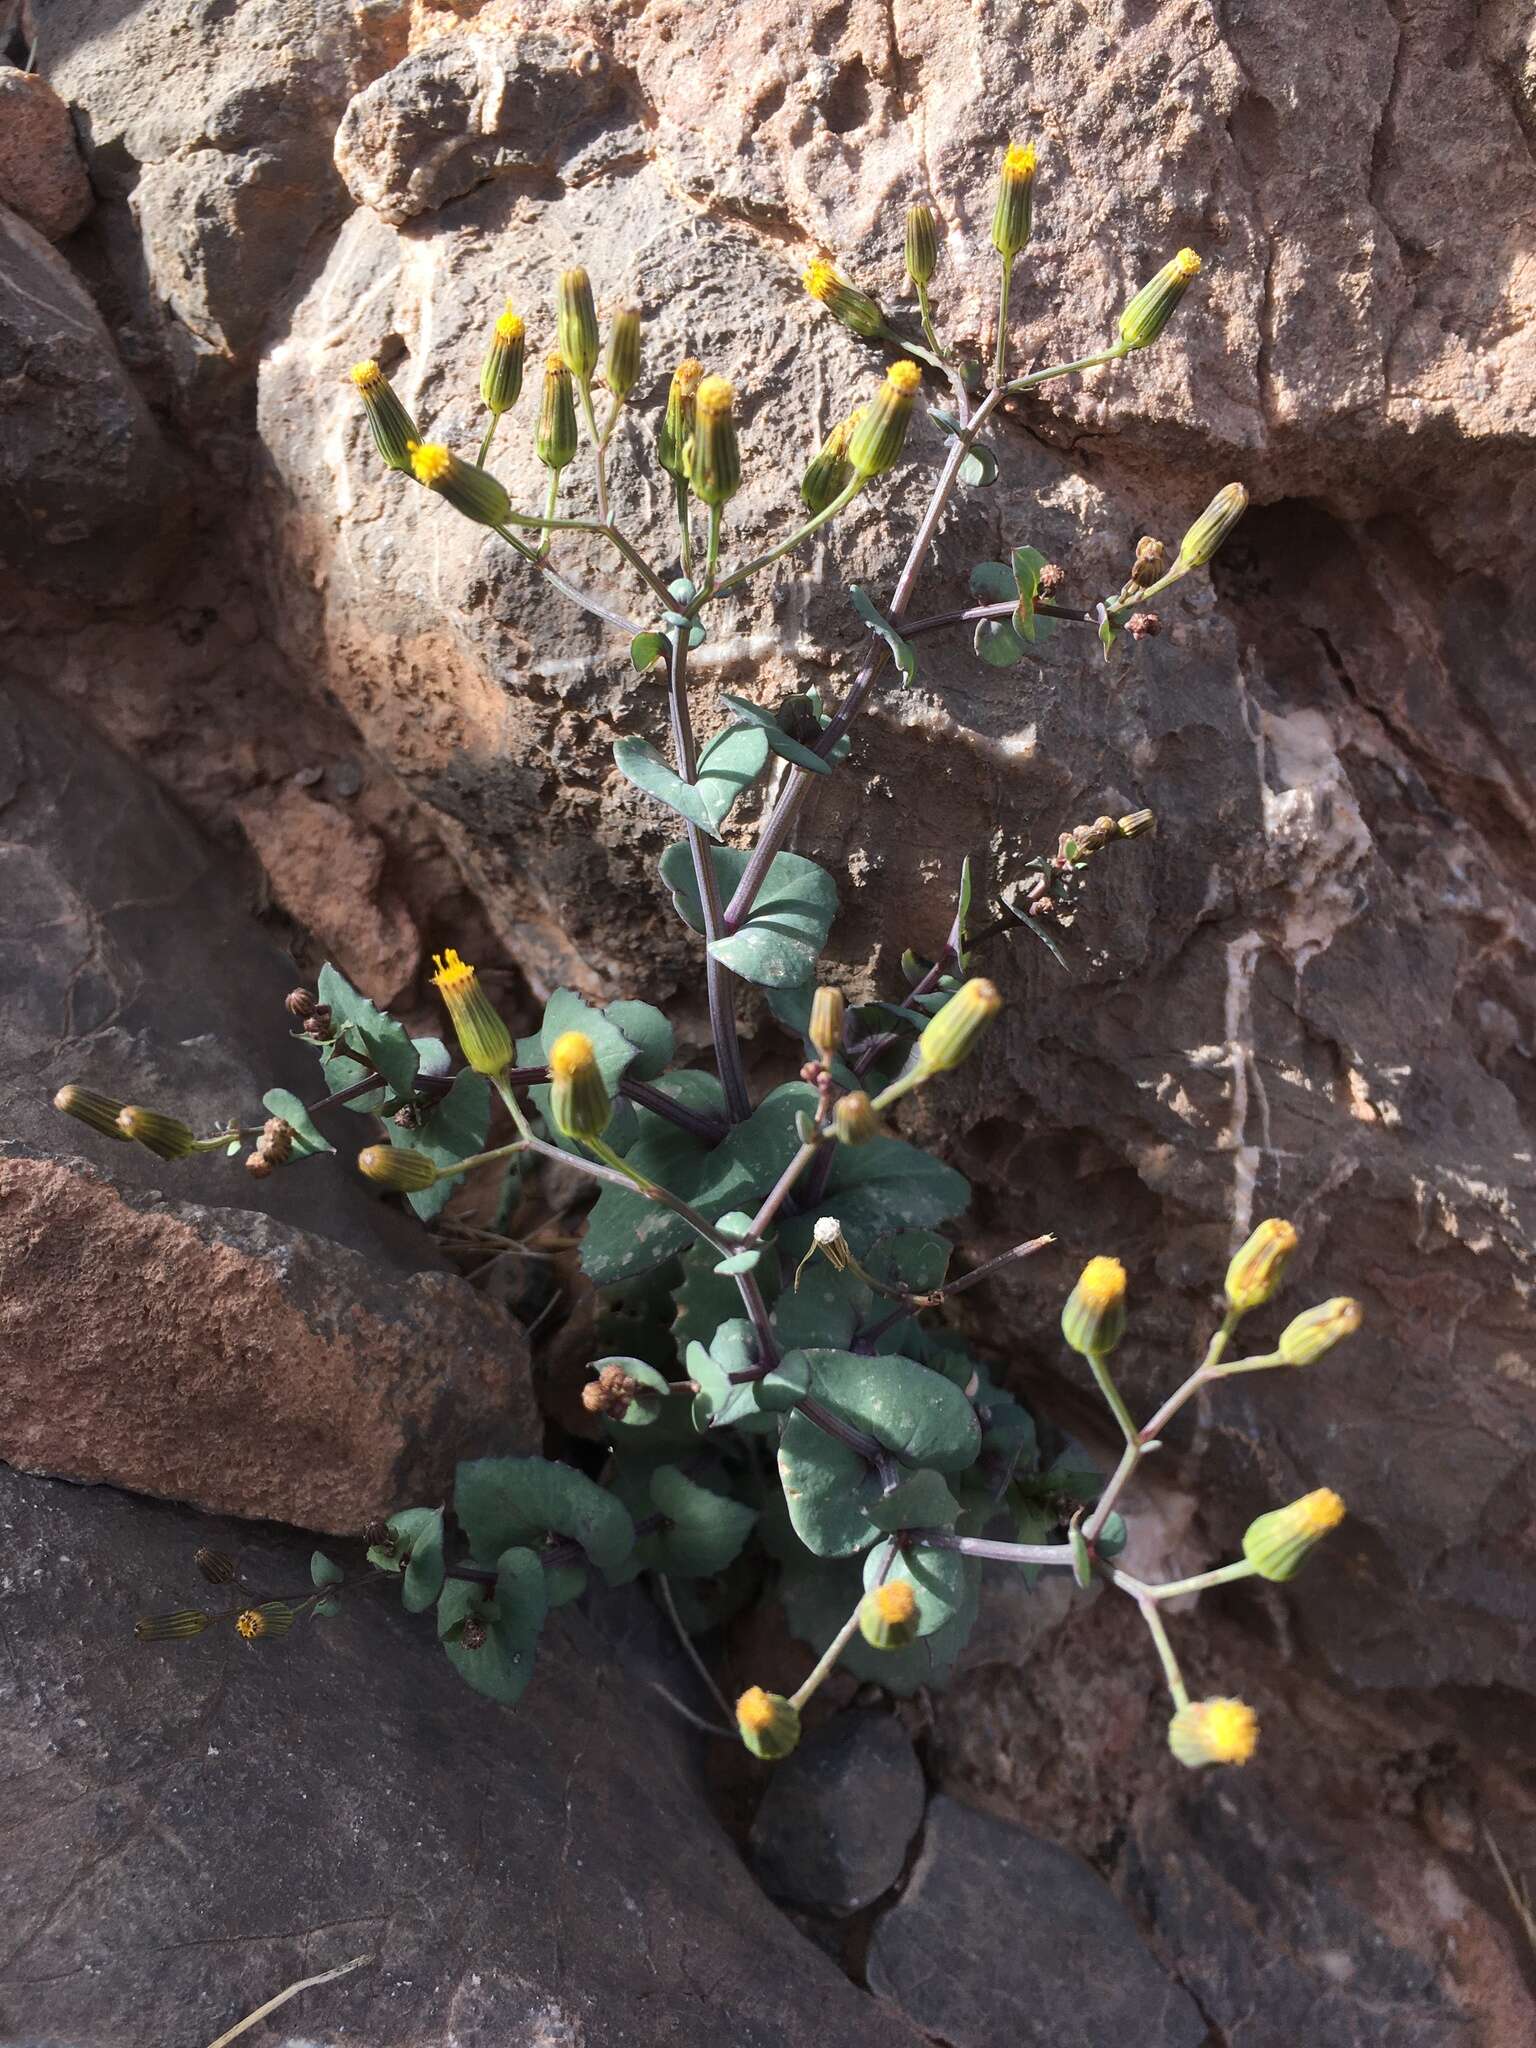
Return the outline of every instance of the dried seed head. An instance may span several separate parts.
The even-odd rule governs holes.
[[[301,1021],[312,1015],[317,1007],[315,997],[307,990],[301,987],[291,991],[285,999],[285,1008],[290,1015]]]

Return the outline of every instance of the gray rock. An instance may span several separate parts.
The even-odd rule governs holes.
[[[892,1714],[850,1708],[816,1730],[771,1775],[753,1823],[750,1848],[758,1875],[771,1895],[795,1905],[840,1916],[858,1913],[897,1881],[923,1816],[925,1789],[922,1771],[905,1730]]]
[[[440,41],[420,50],[360,92],[348,106],[336,133],[335,164],[355,200],[395,226],[450,203],[499,174],[511,172],[547,180],[596,133],[595,122],[617,95],[612,65],[591,39],[534,31],[510,40],[475,36]]]
[[[36,229],[0,204],[0,591],[18,599],[26,583],[111,603],[140,595],[174,539],[179,520],[172,492],[175,470],[148,408],[122,367],[101,316],[67,262]]]
[[[226,1622],[191,1642],[141,1646],[130,1637],[134,1614],[214,1601],[191,1565],[194,1546],[241,1547],[241,1572],[262,1589],[307,1586],[309,1545],[286,1536],[0,1472],[8,1662],[0,1696],[5,1781],[0,2036],[79,2048],[162,2048],[168,2038],[205,2043],[294,1981],[362,1955],[369,1966],[295,1999],[265,2030],[275,2040],[390,2048],[715,2048],[807,2048],[833,2040],[871,2048],[922,2048],[916,2032],[856,1989],[766,1902],[703,1801],[696,1735],[648,1690],[649,1663],[616,1668],[609,1645],[580,1613],[566,1608],[547,1624],[532,1685],[514,1714],[469,1693],[436,1646],[430,1616],[405,1617],[392,1593],[371,1593],[273,1643],[242,1644]]]
[[[7,1023],[0,1054],[0,1266],[7,1278],[0,1346],[0,1454],[19,1464],[333,1530],[357,1530],[373,1513],[443,1490],[457,1456],[539,1439],[521,1328],[443,1268],[419,1224],[376,1199],[352,1163],[373,1122],[341,1109],[326,1116],[338,1156],[291,1163],[259,1182],[222,1154],[168,1164],[56,1113],[50,1098],[67,1081],[175,1112],[201,1132],[263,1121],[262,1093],[276,1084],[317,1100],[318,1063],[293,1037],[282,999],[295,978],[291,964],[249,920],[235,879],[138,770],[85,732],[64,733],[25,693],[0,692],[0,977]]]
[[[958,2048],[1102,2048],[1105,2042],[1135,2043],[1135,2048],[1201,2048],[1207,2027],[1189,1995],[1163,1975],[1124,1909],[1086,1863],[1066,1850],[941,1795],[930,1802],[923,1846],[902,1900],[879,1919],[871,1941],[866,1972],[871,1990],[894,2004],[917,2028]]]

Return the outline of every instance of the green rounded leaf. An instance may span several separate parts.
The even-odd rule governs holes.
[[[700,756],[694,788],[702,802],[715,838],[738,797],[751,786],[765,766],[770,748],[767,732],[755,725],[744,728],[729,728],[711,741]]]
[[[487,1458],[458,1465],[454,1508],[478,1562],[487,1562],[509,1547],[540,1544],[549,1533],[574,1539],[599,1568],[618,1563],[634,1544],[634,1527],[626,1510],[614,1496],[571,1467],[537,1458]]]
[[[274,1087],[263,1096],[263,1104],[270,1114],[284,1119],[294,1131],[294,1154],[299,1157],[333,1152],[334,1148],[314,1124],[304,1104],[292,1091]],[[242,1148],[237,1144],[232,1148],[236,1153]]]
[[[836,910],[836,888],[829,873],[799,855],[779,854],[772,862],[748,919],[737,932],[711,942],[710,953],[742,978],[766,987],[793,987],[811,978]],[[666,849],[659,867],[680,914],[693,930],[703,932],[704,919],[690,850],[680,842]],[[722,903],[730,901],[751,857],[743,850],[712,846],[709,850]]]
[[[474,1690],[505,1705],[516,1704],[532,1678],[538,1637],[548,1608],[544,1569],[531,1549],[510,1548],[498,1558],[495,1590],[462,1580],[448,1580],[438,1601],[437,1624],[439,1637],[454,1668]],[[475,1650],[465,1650],[461,1640],[465,1621],[473,1617],[487,1630],[485,1641]]]
[[[647,1363],[633,1356],[604,1357],[593,1364],[593,1374],[600,1373],[604,1366],[616,1365],[657,1396],[655,1400],[642,1398],[632,1400],[623,1416],[605,1418],[610,1429],[626,1431],[646,1428],[655,1424],[664,1412],[669,1399],[668,1382],[663,1374]]]
[[[626,737],[615,742],[613,748],[614,764],[631,783],[713,838],[718,838],[718,832],[702,794],[675,770],[648,741],[639,737]]]
[[[410,1559],[405,1569],[402,1590],[402,1604],[408,1612],[423,1612],[435,1603],[443,1587],[445,1572],[443,1549],[443,1512],[437,1508],[419,1525],[411,1543]]]
[[[865,1562],[864,1583],[867,1591],[879,1584],[901,1579],[911,1585],[916,1600],[919,1638],[930,1636],[955,1619],[973,1598],[971,1581],[979,1574],[975,1562],[956,1552],[912,1547],[904,1549],[888,1541],[870,1552]]]
[[[912,1360],[898,1355],[867,1357],[840,1350],[807,1349],[798,1355],[810,1363],[813,1393],[842,1418],[874,1436],[887,1449],[919,1466],[958,1472],[973,1463],[980,1448],[981,1433],[973,1407],[962,1391],[947,1379]]]
[[[629,1076],[641,1082],[654,1081],[667,1070],[675,1055],[675,1037],[672,1025],[659,1009],[641,1001],[619,1000],[608,1005],[603,1015],[635,1049],[636,1056],[627,1069]]]
[[[650,1475],[650,1498],[654,1508],[666,1517],[666,1527],[642,1539],[639,1547],[646,1567],[681,1577],[702,1578],[724,1570],[739,1555],[757,1519],[756,1510],[695,1483],[674,1466],[661,1466]]]
[[[785,1502],[793,1528],[806,1548],[821,1557],[845,1556],[864,1549],[878,1533],[864,1510],[880,1497],[879,1480],[865,1460],[796,1411],[788,1417],[780,1442],[777,1461]]]
[[[812,773],[830,774],[833,763],[785,733],[772,713],[750,700],[731,693],[720,692],[721,701],[736,716],[743,719],[763,734],[765,744],[778,756]]]
[[[317,1549],[311,1555],[311,1572],[312,1584],[318,1587],[342,1582],[344,1578],[344,1571],[322,1551]]]

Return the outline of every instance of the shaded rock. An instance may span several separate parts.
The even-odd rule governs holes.
[[[53,242],[71,233],[85,219],[93,203],[91,188],[77,145],[69,111],[45,78],[0,65],[0,202]]]
[[[930,1802],[923,1846],[902,1900],[880,1918],[871,1939],[867,1970],[870,1989],[897,2006],[915,2026],[957,2048],[1096,2048],[1106,2040],[1134,2041],[1138,2048],[1201,2048],[1208,2030],[1195,2004],[1153,1961],[1128,1915],[1101,1880],[1077,1855],[941,1795]]]
[[[351,1164],[372,1125],[341,1110],[328,1117],[340,1154],[289,1165],[259,1184],[222,1154],[166,1165],[139,1147],[102,1137],[51,1110],[53,1090],[69,1080],[173,1110],[202,1131],[261,1121],[260,1095],[275,1083],[315,1098],[317,1063],[293,1038],[281,1003],[294,971],[253,926],[210,850],[130,764],[79,732],[64,736],[21,692],[0,702],[0,951],[8,1014],[0,1087],[6,1197],[0,1208],[7,1290],[0,1316],[0,1453],[18,1463],[336,1530],[355,1529],[381,1508],[442,1489],[459,1454],[538,1441],[521,1329],[438,1266],[429,1237],[373,1197]]]
[[[0,592],[31,578],[47,588],[116,603],[140,592],[174,532],[173,468],[152,416],[124,370],[94,303],[65,260],[36,229],[0,204],[0,534],[4,540]]]
[[[0,1699],[6,1780],[0,1886],[9,1938],[0,1983],[0,2028],[16,2039],[69,2041],[73,2048],[162,2048],[168,2030],[207,2041],[295,1980],[364,1954],[370,1965],[296,2000],[277,2021],[281,2038],[399,2048],[632,2048],[637,2041],[803,2048],[832,2039],[870,2048],[920,2048],[917,2034],[854,1987],[766,1902],[703,1802],[695,1736],[647,1690],[645,1663],[616,1679],[610,1648],[582,1614],[565,1608],[547,1624],[532,1685],[515,1715],[470,1694],[436,1646],[430,1616],[404,1617],[392,1595],[370,1595],[271,1644],[241,1645],[227,1624],[190,1642],[140,1646],[129,1636],[133,1614],[210,1598],[190,1563],[196,1544],[240,1550],[250,1582],[285,1589],[308,1584],[308,1543],[129,1500],[0,1474],[10,1667]]]
[[[771,1775],[753,1823],[750,1848],[759,1877],[772,1896],[801,1907],[839,1915],[859,1912],[895,1884],[922,1819],[925,1800],[924,1778],[907,1733],[891,1714],[850,1708],[814,1731]]]
[[[536,31],[506,40],[475,36],[435,42],[376,80],[350,101],[336,133],[335,163],[353,198],[396,226],[457,199],[502,172],[551,176],[557,164],[576,153],[595,133],[594,121],[616,96],[611,64],[588,38]]]

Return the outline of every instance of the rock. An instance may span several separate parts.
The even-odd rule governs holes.
[[[97,602],[118,603],[141,593],[177,530],[173,467],[153,418],[120,363],[100,314],[68,264],[34,227],[0,204],[0,532],[4,539],[0,592],[8,603],[20,602],[30,580],[53,592],[90,593]]]
[[[475,36],[437,42],[415,53],[353,98],[337,130],[334,160],[353,198],[395,226],[443,206],[504,172],[553,181],[557,167],[595,137],[595,121],[616,96],[611,66],[591,40],[536,31],[510,40]]]
[[[259,1183],[221,1154],[167,1166],[136,1145],[111,1141],[51,1110],[52,1092],[71,1080],[175,1110],[202,1131],[262,1118],[261,1093],[275,1084],[315,1097],[316,1062],[293,1038],[281,1004],[294,970],[256,931],[211,851],[133,767],[80,731],[64,736],[23,693],[0,698],[0,958],[10,1000],[0,1096],[5,1196],[0,1213],[7,1295],[0,1317],[0,1452],[15,1463],[337,1531],[357,1530],[374,1512],[443,1489],[458,1455],[538,1441],[521,1329],[440,1268],[420,1226],[376,1201],[351,1164],[368,1121],[331,1113],[339,1155],[286,1166]]]
[[[1093,2048],[1107,2040],[1135,2041],[1137,2048],[1202,2048],[1208,2027],[1191,1998],[1157,1968],[1125,1911],[1088,1865],[1070,1852],[941,1795],[930,1802],[923,1845],[902,1900],[879,1919],[871,1940],[867,1969],[870,1988],[899,2009],[916,2028],[957,2048],[1006,2048],[1037,2043],[1054,2048]]]
[[[274,794],[241,805],[240,819],[283,907],[332,958],[346,952],[358,984],[383,1008],[405,994],[413,983],[420,956],[420,937],[408,911],[385,880],[386,849],[378,836],[359,820],[291,785]]]
[[[71,234],[84,221],[93,203],[92,189],[79,153],[68,109],[45,78],[0,64],[0,202],[53,242]]]
[[[630,2048],[639,2041],[801,2048],[833,2039],[869,2048],[922,2048],[915,2032],[855,1988],[764,1900],[703,1801],[696,1736],[648,1688],[649,1664],[615,1670],[611,1647],[578,1610],[563,1609],[546,1624],[533,1683],[514,1715],[468,1692],[435,1645],[430,1616],[406,1617],[388,1592],[269,1643],[240,1644],[227,1624],[190,1642],[142,1645],[130,1638],[133,1615],[212,1599],[191,1565],[195,1545],[236,1549],[251,1584],[307,1586],[309,1545],[285,1535],[0,1473],[11,1677],[0,1697],[8,1786],[1,1886],[8,1936],[0,2004],[6,2035],[88,2048],[161,2048],[173,2023],[179,2037],[207,2042],[296,1980],[366,1955],[368,1966],[298,1997],[275,2021],[277,2039],[368,2042],[371,2048]]]
[[[751,1849],[755,1869],[770,1895],[800,1907],[842,1916],[858,1912],[889,1890],[901,1874],[910,1844],[922,1822],[925,1797],[923,1774],[905,1730],[890,1713],[849,1708],[812,1732],[770,1778],[752,1826]]]

